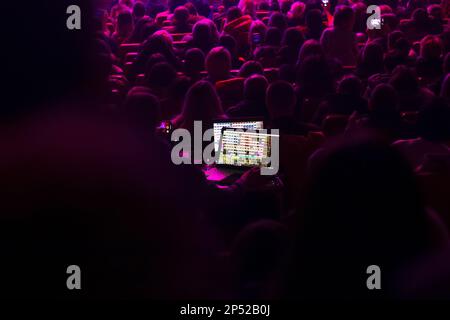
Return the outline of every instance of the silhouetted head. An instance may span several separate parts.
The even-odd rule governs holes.
[[[346,75],[348,76],[344,76],[338,84],[338,88],[337,89],[338,93],[357,97],[361,96],[362,90],[362,85],[361,81],[357,76],[351,75]]]
[[[200,49],[196,48],[191,48],[185,53],[184,66],[184,71],[186,75],[195,75],[204,70],[205,62],[205,57],[203,53]]]
[[[443,45],[441,40],[439,37],[431,35],[426,35],[420,42],[420,56],[425,59],[430,60],[436,60],[440,59],[443,52]]]
[[[371,112],[382,113],[387,113],[396,112],[398,104],[398,99],[397,94],[395,88],[390,85],[386,84],[379,84],[373,90],[369,99],[369,108]]]
[[[263,67],[260,62],[252,60],[248,61],[246,61],[241,67],[239,71],[239,76],[242,77],[247,78],[254,74],[256,74],[263,75],[264,71],[263,72]]]
[[[147,82],[151,88],[155,88],[161,89],[166,88],[172,84],[176,78],[177,74],[175,69],[167,62],[158,62],[151,67],[149,71],[145,74],[145,78]]]
[[[174,20],[174,24],[177,25],[183,26],[187,24],[188,20],[190,15],[188,9],[184,6],[180,6],[175,9],[173,18]]]
[[[367,44],[364,48],[362,54],[361,65],[364,69],[364,76],[368,77],[376,73],[384,72],[383,53],[383,49],[381,45],[376,41],[372,41]]]
[[[203,121],[204,125],[210,125],[213,120],[223,116],[223,112],[219,98],[214,87],[210,82],[204,81],[199,81],[192,85],[186,94],[185,101],[182,112],[175,120],[175,124],[187,129],[192,129],[194,121]]]
[[[278,28],[282,33],[288,26],[287,20],[286,16],[279,12],[275,12],[270,16],[268,26],[272,28]]]
[[[168,0],[168,4],[169,10],[172,14],[176,9],[177,7],[182,6],[188,2],[187,0]]]
[[[121,35],[128,34],[132,32],[133,28],[133,18],[131,13],[127,11],[119,13],[117,20],[116,32]]]
[[[300,90],[306,95],[312,97],[320,97],[335,90],[335,84],[328,63],[322,56],[313,55],[307,57],[301,61],[297,68],[297,77],[296,82]]]
[[[282,34],[282,33],[279,28],[270,27],[267,31],[265,37],[264,44],[270,46],[279,46],[281,42]]]
[[[319,38],[323,28],[322,15],[321,11],[318,9],[314,9],[312,10],[307,11],[305,19],[309,34],[315,38],[315,39]]]
[[[355,18],[353,10],[351,7],[345,6],[341,5],[343,6],[337,6],[335,10],[333,23],[334,27],[340,29],[350,31],[353,29],[354,21],[355,23]]]
[[[324,55],[322,47],[318,41],[316,40],[311,39],[306,41],[305,41],[301,48],[299,52],[298,62],[296,63],[300,63],[303,61],[308,57],[313,56],[318,56],[323,57]]]
[[[205,63],[207,72],[209,77],[214,81],[224,80],[224,79],[228,78],[231,67],[231,56],[227,49],[223,47],[215,47],[210,51],[206,57],[206,61]]]
[[[286,29],[283,35],[282,44],[282,45],[299,49],[302,45],[304,41],[303,33],[297,28],[293,27]]]
[[[419,89],[419,85],[416,77],[412,70],[405,66],[397,66],[394,70],[391,78],[389,82],[400,94],[410,94],[417,93]]]
[[[159,123],[161,110],[158,98],[151,94],[150,90],[140,87],[135,90],[130,90],[125,100],[123,108],[123,112],[125,117],[129,123],[138,127],[139,128],[147,128],[149,132],[153,132]]]
[[[217,29],[212,21],[206,19],[202,19],[194,24],[192,31],[193,42],[194,46],[199,48],[206,52],[218,41],[218,36]]]
[[[145,15],[146,11],[145,6],[142,2],[138,1],[134,3],[133,10],[132,10],[135,20],[141,19]]]
[[[417,8],[419,9],[414,10],[411,17],[414,23],[418,26],[423,28],[427,27],[428,21],[429,23],[429,18],[427,13],[425,9],[421,8]]]
[[[264,102],[267,87],[268,83],[267,79],[263,76],[258,74],[254,74],[245,80],[244,85],[244,98],[248,100],[258,101],[263,100]]]
[[[232,7],[228,9],[227,14],[227,21],[230,22],[241,17],[242,15],[242,10],[237,7]]]
[[[267,90],[266,97],[266,102],[269,113],[271,119],[276,119],[282,117],[289,116],[293,116],[295,108],[296,102],[296,95],[293,87],[290,83],[283,81],[277,81],[270,84]]]
[[[237,56],[237,44],[235,39],[233,36],[226,34],[225,34],[221,36],[219,40],[219,45],[227,49],[233,58]]]

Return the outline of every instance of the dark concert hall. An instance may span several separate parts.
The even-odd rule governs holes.
[[[4,84],[0,109],[0,213],[2,297],[55,300],[134,299],[165,307],[163,319],[272,318],[307,302],[450,301],[450,0],[26,0],[7,3],[14,8],[2,10],[2,76]]]

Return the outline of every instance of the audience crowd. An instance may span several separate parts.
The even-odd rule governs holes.
[[[18,179],[11,168],[1,174],[15,194],[27,194],[30,200],[15,209],[37,212],[39,257],[61,262],[79,260],[88,277],[86,291],[93,296],[175,298],[309,299],[314,298],[450,298],[450,99],[450,55],[449,2],[445,0],[299,0],[213,0],[120,0],[97,10],[95,25],[95,62],[99,89],[95,106],[101,115],[81,124],[76,117],[58,119],[58,125],[42,123],[28,132],[40,132],[42,139],[35,148],[30,133],[17,138],[16,144],[24,146],[25,162],[12,165],[23,179]],[[280,129],[280,186],[266,187],[273,177],[261,176],[256,169],[249,170],[236,180],[221,187],[207,180],[200,165],[174,165],[170,160],[171,142],[164,126],[193,130],[193,121],[202,121],[204,130],[212,126],[214,119],[262,118],[266,128]],[[367,269],[371,265],[381,266],[382,290],[367,290]],[[368,23],[367,6],[376,4],[381,13],[379,25]],[[81,130],[84,139],[81,145],[73,135]],[[61,242],[67,249],[60,253]]]

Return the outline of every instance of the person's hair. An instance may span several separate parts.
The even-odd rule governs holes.
[[[239,7],[242,11],[242,13],[246,15],[250,15],[253,19],[255,17],[256,11],[256,6],[253,0],[240,0]]]
[[[321,11],[318,9],[315,9],[307,11],[305,18],[306,25],[310,34],[311,35],[317,38],[319,38],[323,28],[322,15]]]
[[[183,25],[187,24],[190,14],[188,10],[185,6],[180,6],[175,9],[173,17],[174,23],[176,25]]]
[[[326,94],[333,92],[335,83],[326,59],[323,57],[317,55],[313,55],[306,58],[297,65],[297,76],[296,83],[301,93],[311,97],[321,97]]]
[[[426,35],[420,42],[420,56],[426,59],[438,59],[441,57],[443,50],[443,45],[441,40],[438,36],[430,35]]]
[[[174,120],[175,125],[189,129],[191,129],[194,121],[204,121],[206,126],[209,124],[215,119],[223,117],[223,111],[221,105],[220,100],[214,87],[210,82],[204,81],[198,81],[189,89],[186,95],[182,112]]]
[[[265,99],[266,90],[268,85],[268,83],[267,79],[263,76],[259,74],[253,74],[245,80],[244,85],[244,98],[248,100],[256,100],[260,101]]]
[[[132,28],[133,24],[133,18],[130,12],[126,11],[119,13],[118,17],[117,18],[117,27],[116,29],[119,34],[123,32],[129,32],[133,31],[129,28]]]
[[[450,141],[450,108],[448,103],[444,98],[435,97],[428,106],[427,105],[420,110],[417,121],[417,127],[419,135],[425,139],[431,141],[442,142],[446,143]]]
[[[246,61],[241,67],[239,71],[239,76],[242,77],[247,78],[253,75],[253,74],[257,74],[261,75],[265,72],[264,71],[263,67],[260,62],[252,60],[248,61]]]
[[[400,39],[405,37],[405,36],[403,32],[399,30],[394,30],[396,31],[393,31],[388,34],[388,49],[397,49],[396,46],[396,42]]]
[[[165,62],[158,62],[151,67],[148,73],[145,74],[145,78],[150,87],[159,88],[164,88],[170,86],[175,80],[177,75],[176,71],[169,63]]]
[[[381,45],[376,41],[372,41],[367,43],[364,48],[362,53],[361,60],[359,67],[363,69],[362,72],[365,77],[368,77],[374,74],[378,73],[383,72],[384,68],[383,57],[383,49]]]
[[[279,46],[281,42],[282,34],[282,33],[279,28],[271,27],[267,30],[264,41],[264,45],[275,46]]]
[[[211,20],[207,19],[202,19],[194,24],[192,31],[193,45],[199,48],[205,52],[211,49],[211,47],[215,45],[218,41],[218,34],[217,29],[215,25]]]
[[[307,58],[313,56],[318,56],[323,57],[324,55],[323,49],[319,42],[318,41],[313,39],[310,39],[305,41],[300,49],[297,64],[301,63],[302,62]]]
[[[292,3],[289,13],[289,16],[292,18],[301,18],[303,15],[305,11],[305,4],[302,2],[299,1]]]
[[[150,75],[151,70],[155,64],[165,62],[167,62],[167,60],[164,55],[163,55],[159,53],[154,53],[156,54],[152,54],[148,59],[145,66],[145,77],[149,79]]]
[[[167,38],[163,34],[159,33],[155,33],[148,37],[148,38],[144,43],[141,51],[141,55],[146,56],[150,56],[151,54],[158,53],[162,54],[166,59],[167,61],[173,65],[176,65],[177,59],[169,42]]]
[[[369,100],[369,108],[371,112],[385,113],[389,113],[397,110],[398,100],[397,94],[395,88],[388,84],[378,84],[371,93]]]
[[[280,0],[280,10],[282,14],[287,14],[292,6],[293,0]]]
[[[266,102],[269,113],[271,118],[274,119],[281,116],[292,116],[294,112],[296,103],[296,95],[293,86],[289,83],[285,81],[275,81],[268,86],[266,96]]]
[[[127,120],[135,124],[136,125],[145,127],[151,130],[155,129],[160,119],[160,107],[159,100],[155,96],[151,94],[150,90],[141,87],[134,90],[130,90],[124,102],[123,111]]]
[[[199,15],[198,14],[196,7],[194,6],[192,2],[188,2],[182,6],[184,6],[184,7],[188,9],[190,15],[195,16]]]
[[[196,48],[192,48],[188,50],[187,50],[185,54],[184,65],[184,71],[186,75],[191,75],[196,74],[204,70],[205,61],[205,57],[203,53],[200,49]]]
[[[338,93],[343,94],[345,94],[353,96],[360,96],[362,92],[362,84],[361,80],[356,76],[351,74],[345,76],[339,81],[337,89]]]
[[[148,35],[149,34],[145,35],[144,33],[144,29],[148,27],[153,25],[152,21],[150,17],[144,17],[139,19],[136,23],[132,34],[129,39],[129,42],[134,43],[140,43],[144,41]],[[156,28],[155,26],[155,30],[156,32]]]
[[[294,27],[287,28],[284,32],[282,40],[282,45],[284,46],[293,47],[299,49],[303,45],[304,39],[303,34],[299,29]]]
[[[237,7],[230,7],[227,11],[227,21],[230,22],[241,17],[242,15],[242,10]]]
[[[232,60],[236,57],[237,53],[237,45],[236,41],[234,37],[228,34],[225,34],[221,36],[219,40],[219,45],[222,46],[227,49],[232,57]]]
[[[348,6],[340,5],[338,6],[337,6],[335,10],[333,23],[334,27],[341,28],[347,28],[352,31],[354,19],[354,13],[352,8]]]
[[[430,16],[435,19],[442,19],[443,15],[443,11],[441,5],[437,4],[432,4],[427,7],[427,11],[429,15]]]
[[[227,49],[223,47],[215,47],[210,51],[206,57],[205,66],[209,76],[214,80],[222,80],[228,77],[231,67],[231,56]]]
[[[288,26],[287,20],[286,16],[279,12],[273,12],[269,19],[269,21],[268,26],[271,27],[278,28],[282,33]]]
[[[429,18],[427,13],[425,9],[421,8],[419,8],[413,11],[411,18],[415,24],[416,23],[419,27],[426,28],[429,21]]]
[[[146,11],[145,6],[142,2],[138,1],[134,4],[133,9],[133,13],[134,17],[138,18],[138,19],[143,17],[145,15]]]
[[[401,65],[397,67],[393,70],[392,76],[389,82],[393,86],[397,92],[404,94],[415,93],[419,90],[419,84],[417,78],[414,73],[410,68]]]
[[[251,24],[249,32],[249,42],[252,43],[252,40],[253,34],[259,33],[264,40],[266,32],[267,31],[267,27],[262,21],[258,20],[254,20]]]

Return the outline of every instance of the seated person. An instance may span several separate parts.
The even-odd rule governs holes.
[[[334,17],[333,27],[325,29],[321,37],[320,41],[326,55],[331,58],[336,58],[344,65],[355,65],[357,52],[356,43],[356,37],[353,31],[354,19],[355,19],[353,10],[349,7],[345,6],[337,6]]]
[[[355,110],[360,114],[367,114],[368,110],[368,102],[361,96],[362,92],[362,85],[361,81],[358,77],[351,75],[347,75],[338,83],[337,93],[329,95],[324,103],[321,104],[314,117],[314,123],[320,125],[327,115],[333,114],[336,115],[345,115],[350,116]]]
[[[311,131],[317,131],[321,130],[317,126],[310,124],[298,122],[295,118],[296,95],[293,87],[290,83],[283,81],[277,81],[270,84],[266,93],[266,103],[269,115],[269,127],[273,129],[280,129],[280,134],[297,135],[305,135]]]
[[[208,75],[205,80],[210,82],[214,84],[219,81],[226,80],[231,78],[230,72],[231,68],[231,56],[227,49],[223,47],[215,47],[210,51],[206,57],[205,65]]]
[[[267,79],[263,76],[258,74],[254,74],[245,80],[244,85],[244,100],[239,103],[235,106],[228,109],[227,113],[231,118],[240,117],[261,117],[267,119],[268,115],[266,107],[265,98],[265,94],[268,84]]]
[[[172,19],[172,26],[167,29],[171,33],[190,33],[192,30],[192,26],[189,22],[189,18],[190,16],[188,9],[184,6],[180,6],[175,9]]]

